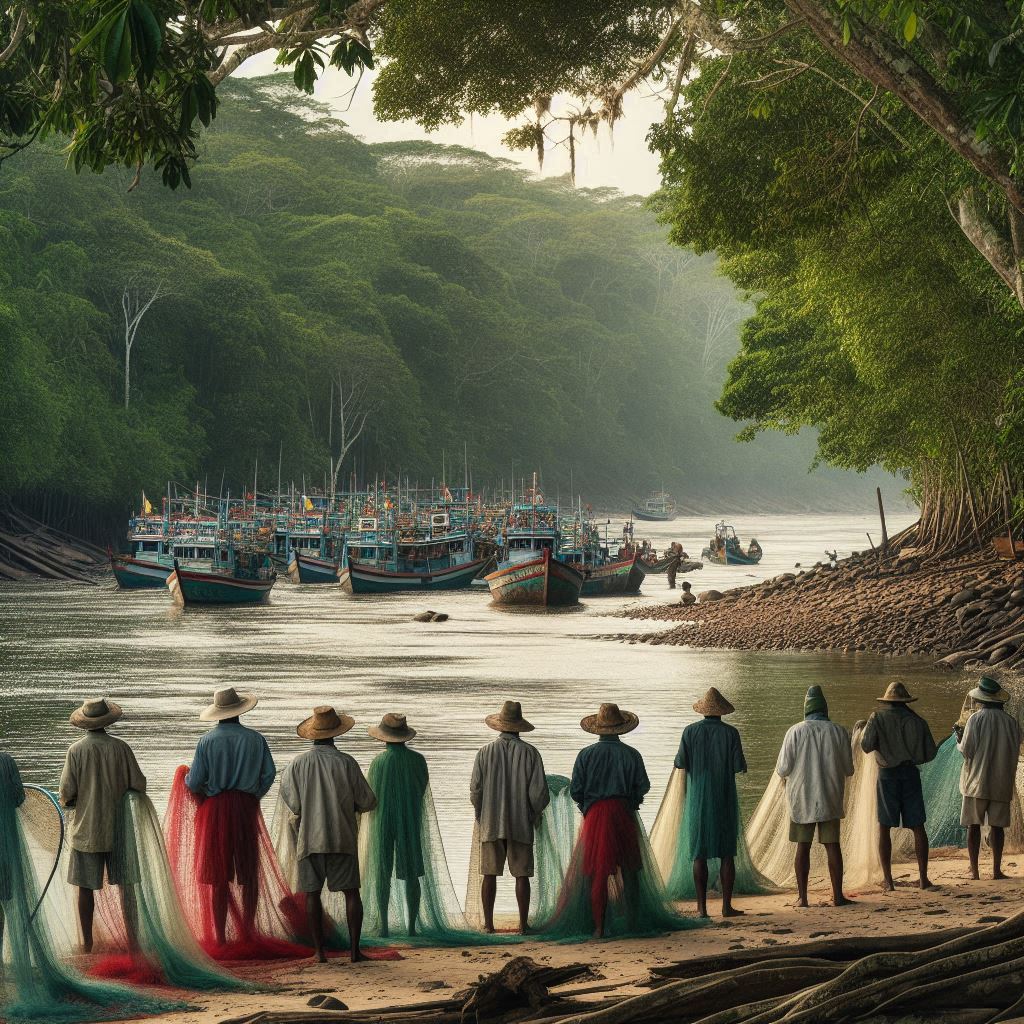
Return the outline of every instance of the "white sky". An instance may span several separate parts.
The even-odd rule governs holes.
[[[413,121],[381,122],[374,117],[371,94],[372,72],[364,76],[357,90],[352,95],[353,79],[336,69],[329,67],[316,84],[315,98],[331,107],[334,114],[347,123],[354,134],[370,143],[377,142],[424,139],[443,144],[457,144],[516,161],[531,171],[537,171],[536,154],[510,151],[501,144],[501,136],[517,123],[509,123],[499,117],[473,118],[456,127],[448,126],[429,134]],[[656,97],[634,92],[625,98],[624,117],[616,124],[613,136],[603,125],[594,139],[588,131],[576,144],[576,184],[581,187],[613,186],[625,193],[648,195],[660,185],[657,157],[647,148],[646,137],[650,124],[662,116],[662,101]],[[569,161],[566,146],[556,146],[545,152],[543,176],[557,176],[568,173]],[[240,73],[247,76],[262,75],[282,70],[273,65],[273,54],[263,54],[246,63]]]

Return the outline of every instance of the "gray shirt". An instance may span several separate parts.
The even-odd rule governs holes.
[[[1021,729],[1016,719],[1000,708],[980,708],[968,718],[958,748],[965,758],[960,778],[960,791],[965,797],[1005,802],[1012,800],[1020,745],[1022,741]]]
[[[935,743],[927,723],[906,705],[892,704],[874,712],[869,718],[861,736],[861,748],[866,753],[875,753],[877,764],[884,768],[910,764],[919,765],[932,761],[937,752]]]
[[[845,728],[826,719],[806,719],[792,727],[787,733],[777,760],[776,773],[785,780],[791,820],[799,825],[830,821],[844,817],[845,780],[854,773],[850,735]]]
[[[312,854],[328,853],[357,854],[357,823],[356,814],[372,810],[377,806],[377,799],[354,758],[330,744],[315,744],[291,762],[282,774],[280,793],[282,799],[291,812],[296,834],[296,855],[300,860]]]
[[[550,800],[542,758],[538,750],[514,733],[503,732],[496,739],[479,750],[475,760],[470,783],[470,799],[475,809],[480,842],[507,840],[531,844],[534,840],[534,830]]]
[[[146,792],[146,780],[130,747],[123,741],[99,729],[87,733],[69,748],[59,787],[60,804],[73,811],[68,836],[72,849],[85,853],[114,851],[115,821],[123,796],[127,790]]]

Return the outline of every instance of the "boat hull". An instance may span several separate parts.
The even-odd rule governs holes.
[[[262,603],[267,601],[276,579],[239,579],[223,574],[196,571],[177,566],[167,579],[167,585],[177,603],[181,605],[221,605]]]
[[[288,574],[292,582],[304,584],[337,584],[341,578],[341,570],[337,563],[331,561],[299,554],[294,551],[288,565]]]
[[[589,597],[639,593],[647,570],[636,555],[631,559],[607,564],[596,568],[583,570],[584,578],[580,596]]]
[[[707,561],[712,564],[727,565],[757,565],[760,561],[763,555],[750,556],[744,553],[727,552],[721,555],[709,549],[705,549],[701,556]]]
[[[635,509],[633,509],[632,514],[633,518],[640,521],[657,522],[667,522],[674,521],[677,517],[677,513],[657,513]]]
[[[481,559],[424,573],[392,571],[362,564],[350,557],[348,567],[340,573],[340,581],[344,589],[354,594],[391,593],[414,591],[441,591],[468,588],[488,559]]]
[[[517,563],[499,569],[485,577],[489,587],[492,599],[495,603],[505,605],[568,606],[578,604],[584,581],[584,575],[571,565],[550,557],[550,553],[546,549],[543,557]]]
[[[111,555],[110,560],[111,569],[118,587],[122,589],[146,589],[163,588],[169,576],[174,570],[171,566],[124,556]]]

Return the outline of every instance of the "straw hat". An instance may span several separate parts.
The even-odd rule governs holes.
[[[581,720],[581,727],[584,731],[597,735],[619,735],[627,733],[636,728],[639,722],[638,716],[632,712],[620,710],[617,704],[611,703],[602,703],[597,714],[588,716]]]
[[[487,716],[484,721],[491,728],[500,732],[527,732],[534,731],[534,726],[522,717],[521,703],[517,701],[505,701],[498,713]]]
[[[731,714],[735,711],[735,707],[726,699],[716,687],[711,687],[703,697],[693,705],[693,710],[700,714],[710,717],[720,717]]]
[[[408,726],[406,715],[389,713],[384,715],[379,725],[369,727],[368,732],[371,737],[386,743],[405,743],[415,737],[416,730]]]
[[[238,716],[251,710],[257,706],[258,698],[249,692],[236,691],[232,686],[216,690],[214,696],[214,703],[205,708],[199,716],[201,721],[220,721]]]
[[[970,691],[969,697],[976,700],[992,703],[1006,703],[1010,698],[1010,694],[995,680],[990,677],[984,676],[980,680],[978,686]]]
[[[917,700],[917,698],[911,695],[904,684],[900,682],[894,682],[889,684],[888,688],[883,696],[875,699],[879,702],[894,704],[908,704]]]
[[[339,715],[332,706],[325,706],[316,707],[312,716],[304,720],[296,729],[297,735],[305,739],[313,740],[328,739],[341,735],[349,731],[355,724],[354,718],[343,713]]]
[[[70,714],[69,720],[72,725],[87,731],[92,731],[105,728],[123,717],[123,712],[121,707],[111,700],[103,698],[85,700],[81,707]]]

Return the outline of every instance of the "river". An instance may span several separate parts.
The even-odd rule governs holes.
[[[696,717],[690,706],[711,684],[722,690],[738,709],[729,720],[741,730],[750,768],[740,787],[748,814],[765,786],[786,728],[801,717],[804,692],[811,683],[823,684],[834,719],[848,726],[869,714],[888,682],[899,677],[923,699],[916,705],[941,741],[959,712],[967,680],[932,668],[931,661],[836,653],[739,652],[628,644],[598,638],[603,634],[651,631],[665,625],[610,617],[627,605],[674,600],[664,576],[647,577],[642,598],[588,600],[577,610],[542,613],[495,609],[484,589],[424,596],[352,597],[335,588],[277,583],[268,606],[179,610],[165,591],[119,592],[109,577],[98,587],[47,582],[0,583],[0,746],[16,757],[27,781],[55,786],[66,747],[77,736],[66,717],[83,698],[104,693],[124,704],[126,716],[115,732],[134,745],[161,813],[176,764],[185,763],[205,726],[197,717],[215,688],[229,684],[258,693],[261,703],[244,721],[267,735],[279,766],[304,748],[293,729],[319,703],[330,703],[356,717],[357,726],[338,742],[365,766],[380,747],[365,731],[387,711],[405,712],[419,734],[413,744],[428,758],[441,829],[457,886],[465,876],[472,825],[466,794],[474,750],[494,736],[481,721],[507,698],[521,700],[549,772],[570,773],[575,753],[589,740],[578,721],[607,700],[639,713],[641,725],[629,738],[644,754],[653,786],[642,815],[650,826],[665,786],[681,729]],[[876,541],[877,516],[743,516],[734,522],[744,542],[755,535],[766,552],[760,567],[708,567],[688,575],[696,591],[745,584],[821,560],[826,549],[838,548],[840,556],[866,546],[868,529]],[[696,558],[714,527],[709,518],[682,518],[670,524],[637,524],[637,535],[651,536],[659,548],[676,538]],[[426,606],[449,613],[446,623],[416,623],[411,617]],[[890,533],[910,523],[905,516],[892,518]]]

